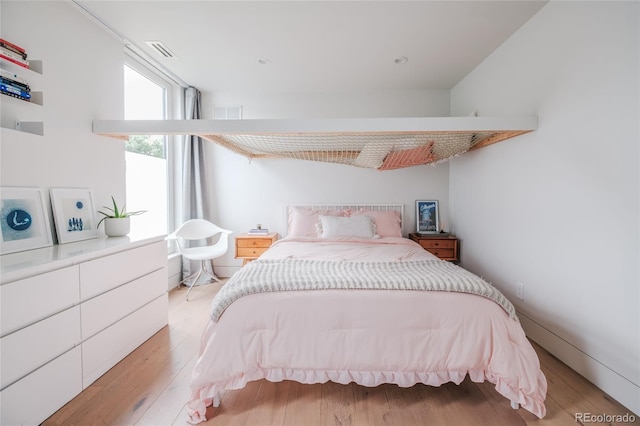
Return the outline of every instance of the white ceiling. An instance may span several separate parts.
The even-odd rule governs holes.
[[[114,1],[76,0],[76,4],[90,13],[186,83],[206,92],[224,91],[297,92],[340,92],[395,89],[450,89],[471,71],[545,5],[546,1],[290,1]],[[146,45],[144,41],[162,41],[176,57],[172,59],[163,58]],[[409,58],[405,64],[396,64],[395,59],[402,56]],[[258,63],[258,58],[267,58],[270,62],[264,66]]]

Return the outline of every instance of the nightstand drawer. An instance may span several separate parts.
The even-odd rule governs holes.
[[[237,246],[240,248],[247,248],[245,247],[251,248],[256,247],[263,248],[267,248],[271,246],[273,242],[271,238],[245,238],[237,240]]]
[[[238,247],[237,250],[237,256],[235,257],[246,258],[256,258],[263,254],[268,248],[269,247],[260,248],[242,247]]]
[[[419,241],[419,243],[422,247],[431,251],[431,249],[454,249],[456,242],[455,240],[435,240],[437,239],[429,240],[423,240],[425,239]]]
[[[449,249],[445,248],[426,248],[427,251],[444,260],[455,259],[455,252],[453,248]]]
[[[235,258],[243,258],[243,265],[252,260],[256,259],[264,253],[278,238],[278,233],[271,233],[264,235],[256,235],[242,234],[235,237]]]
[[[459,241],[455,236],[446,234],[442,235],[437,234],[431,235],[421,235],[416,233],[408,234],[410,239],[416,242],[425,250],[441,259],[448,261],[455,262],[459,262]]]

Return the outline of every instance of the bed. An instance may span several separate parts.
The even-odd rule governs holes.
[[[265,379],[274,382],[289,380],[305,383],[354,383],[373,387],[387,382],[408,388],[418,383],[435,386],[450,382],[459,384],[468,376],[474,382],[488,381],[495,384],[496,391],[511,401],[512,408],[521,406],[540,418],[545,416],[546,381],[535,352],[525,335],[512,304],[491,284],[458,266],[435,257],[413,241],[402,237],[403,205],[381,205],[317,206],[286,206],[287,235],[278,241],[259,258],[235,273],[212,300],[210,320],[202,335],[200,354],[191,378],[191,397],[188,402],[189,422],[195,424],[204,420],[207,406],[219,407],[221,394],[227,390],[243,388],[250,381]]]

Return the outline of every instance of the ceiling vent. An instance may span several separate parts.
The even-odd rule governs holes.
[[[160,41],[145,41],[146,44],[150,47],[157,53],[163,57],[166,58],[175,58],[175,55]]]

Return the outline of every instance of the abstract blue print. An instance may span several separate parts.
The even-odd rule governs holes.
[[[0,227],[2,231],[2,237],[3,241],[13,241],[37,237],[39,235],[35,226],[33,226],[33,220],[32,215],[36,207],[33,200],[27,199],[6,199],[2,201],[2,206],[0,210],[1,218],[2,216]]]
[[[62,199],[61,204],[66,223],[66,232],[77,232],[86,231],[91,229],[91,212],[85,207],[92,204],[83,199],[73,198]]]

